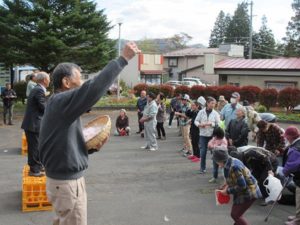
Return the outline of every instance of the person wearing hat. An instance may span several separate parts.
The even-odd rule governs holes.
[[[220,168],[224,168],[224,177],[226,181],[225,185],[221,189],[221,193],[224,195],[233,195],[233,203],[231,211],[231,216],[235,223],[239,225],[245,225],[249,224],[242,215],[251,207],[255,200],[261,198],[261,193],[257,183],[257,181],[248,168],[239,160],[228,155],[227,149],[223,147],[216,148],[213,152],[213,160],[218,164]]]
[[[204,97],[202,96],[200,96],[197,100],[197,101],[200,105],[200,110],[204,108],[205,108],[206,104],[206,101]]]
[[[278,166],[278,162],[277,158],[275,154],[265,149],[260,147],[250,146],[243,151],[241,152],[237,150],[238,149],[233,146],[232,146],[228,148],[230,156],[231,156],[238,159],[244,163],[246,167],[250,169],[253,175],[257,180],[262,194],[264,198],[268,197],[268,194],[265,187],[264,187],[263,183],[268,176],[269,174],[274,175],[275,171],[276,171]],[[264,205],[266,204],[262,204],[260,205]]]
[[[190,98],[188,94],[184,94],[182,97],[181,112],[175,112],[175,115],[180,118],[179,119],[180,129],[181,129],[184,143],[184,147],[182,151],[186,157],[192,154],[192,146],[190,136],[190,124],[191,120],[190,119],[186,114],[187,112],[190,108],[190,103],[189,105]]]
[[[116,125],[116,130],[114,134],[116,136],[128,136],[130,132],[129,121],[129,119],[127,115],[126,116],[126,111],[125,109],[121,109],[118,118],[117,116]]]
[[[240,98],[240,94],[237,92],[233,92],[230,99],[230,103],[227,103],[223,108],[220,113],[221,115],[221,120],[224,120],[225,122],[225,127],[227,127],[232,119],[236,119],[236,109],[244,107],[240,104],[239,105]]]
[[[216,100],[212,97],[208,97],[207,99],[206,108],[200,110],[195,120],[194,124],[198,127],[199,127],[200,132],[199,133],[200,139],[199,137],[200,154],[201,158],[200,165],[200,172],[201,174],[206,173],[206,156],[208,147],[208,143],[211,139],[213,135],[214,128],[217,127],[220,121],[220,117],[218,112],[214,110],[216,104]]]
[[[228,102],[223,95],[220,95],[219,98],[217,105],[217,111],[220,112],[221,112],[225,105],[229,103]]]
[[[282,172],[286,177],[292,174],[294,175],[293,180],[296,185],[296,192],[295,196],[296,206],[296,214],[297,215],[288,217],[288,221],[284,224],[289,225],[300,225],[300,133],[297,127],[293,126],[289,126],[286,130],[284,134],[284,136],[289,143],[290,144],[284,153],[283,160],[283,167]]]
[[[243,107],[241,108],[236,109],[236,119],[233,119],[231,120],[226,128],[226,137],[228,140],[229,146],[241,147],[244,146],[248,145],[248,138],[249,128],[245,118],[245,110]]]
[[[147,104],[143,112],[143,116],[140,120],[141,123],[144,123],[144,128],[146,145],[141,147],[141,148],[146,149],[152,151],[156,151],[158,148],[156,137],[156,127],[157,123],[156,116],[158,112],[158,108],[157,104],[155,100],[157,95],[153,94],[155,93],[149,92],[147,96]]]

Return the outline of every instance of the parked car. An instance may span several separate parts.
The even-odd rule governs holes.
[[[174,89],[178,86],[182,85],[181,82],[182,81],[169,80],[171,81],[168,81],[164,84],[172,86]]]
[[[198,84],[192,81],[182,81],[181,83],[182,85],[190,87],[190,88],[195,85],[199,85]]]
[[[197,85],[207,86],[198,78],[186,77],[182,79],[184,80],[182,81],[186,81],[193,82]]]
[[[117,93],[118,87],[117,83],[113,83],[109,88],[107,91],[107,94],[110,95],[116,95]],[[122,93],[122,88],[120,85],[120,93]]]

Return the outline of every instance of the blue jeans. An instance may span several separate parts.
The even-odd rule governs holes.
[[[200,170],[204,171],[205,169],[206,171],[206,161],[207,147],[208,143],[212,137],[210,137],[200,136],[199,142],[201,162],[200,160]]]
[[[213,162],[213,178],[217,179],[218,177],[218,171],[219,167],[217,163],[214,161]]]

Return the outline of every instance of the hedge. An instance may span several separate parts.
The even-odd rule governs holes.
[[[261,104],[265,106],[269,111],[270,107],[276,106],[278,95],[278,93],[276,89],[272,88],[268,88],[261,91],[259,100]]]
[[[185,94],[191,95],[190,94],[191,88],[190,88],[187,86],[181,85],[177,87],[176,88],[174,92],[175,95],[180,94],[184,95]]]
[[[289,112],[292,111],[294,107],[300,104],[300,90],[296,88],[294,88],[288,87],[283,89],[279,92],[278,99],[279,105],[286,108],[288,113]]]
[[[259,87],[255,86],[248,85],[250,86],[245,86],[241,87],[240,92],[239,92],[241,96],[241,100],[246,100],[250,103],[254,103],[258,101],[260,96],[261,91],[262,91]]]

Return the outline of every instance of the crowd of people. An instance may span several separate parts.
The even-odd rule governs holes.
[[[300,132],[296,127],[290,126],[285,130],[277,124],[273,114],[268,113],[260,114],[246,100],[240,102],[240,93],[233,92],[228,103],[224,96],[219,96],[218,102],[214,97],[200,97],[195,101],[191,101],[189,95],[177,94],[170,103],[168,128],[172,128],[172,122],[175,118],[179,133],[183,139],[182,155],[194,162],[199,164],[199,174],[208,173],[206,165],[207,151],[211,152],[213,165],[212,176],[207,182],[212,183],[217,183],[220,167],[222,171],[221,182],[225,182],[219,190],[225,195],[233,195],[233,203],[231,216],[236,225],[243,225],[248,224],[243,215],[256,199],[262,199],[260,205],[265,206],[271,202],[267,202],[269,193],[264,183],[268,176],[276,176],[280,178],[283,184],[289,174],[293,174],[294,178],[289,185],[293,186],[296,206],[296,216],[289,217],[285,225],[300,225],[300,201],[299,197],[300,161]],[[153,151],[158,150],[156,135],[161,139],[166,137],[165,130],[161,131],[162,124],[166,117],[161,115],[165,111],[164,98],[160,93],[157,98],[153,93],[142,92],[137,104],[140,125],[144,123],[146,144],[143,148]],[[140,103],[146,96],[147,100],[144,111],[140,108]],[[249,145],[249,137],[256,141],[256,146]],[[157,134],[155,128],[157,126]]]
[[[177,94],[170,102],[168,127],[172,128],[174,118],[178,128],[178,135],[182,137],[182,148],[179,149],[183,156],[195,163],[199,163],[199,174],[211,173],[207,168],[207,156],[211,151],[213,168],[209,182],[213,184],[220,180],[223,186],[217,188],[224,195],[233,195],[233,202],[231,216],[236,225],[247,225],[248,223],[243,216],[247,209],[259,198],[267,199],[268,191],[263,184],[267,176],[278,176],[284,181],[292,174],[294,179],[289,184],[294,187],[296,208],[296,215],[288,218],[286,225],[300,225],[300,132],[295,126],[290,126],[285,130],[279,127],[271,114],[259,115],[246,100],[241,105],[239,93],[233,92],[228,103],[224,96],[219,96],[218,101],[212,97],[205,98],[201,96],[195,101],[191,100],[189,95]],[[71,63],[62,63],[56,66],[52,74],[53,78],[54,94],[48,99],[46,105],[47,88],[50,82],[49,75],[44,72],[38,72],[29,80],[27,88],[27,106],[22,125],[28,142],[28,162],[30,169],[30,176],[47,176],[47,194],[56,214],[55,223],[63,225],[72,224],[87,225],[87,203],[85,181],[83,175],[88,166],[88,154],[82,133],[80,116],[89,110],[96,103],[120,72],[140,49],[133,43],[128,43],[124,48],[122,56],[110,62],[98,76],[84,83],[81,79],[81,69],[78,65]],[[164,126],[167,110],[164,93],[155,94],[151,92],[141,91],[137,104],[137,113],[139,125],[137,133],[145,140],[145,145],[140,148],[155,151],[159,150],[158,140],[167,140],[167,133]],[[120,136],[129,136],[131,131],[126,110],[122,109],[117,117],[115,135]],[[9,114],[8,123],[12,124],[11,120],[13,99],[17,96],[8,84],[1,96],[6,106],[4,121],[6,123],[6,114]],[[248,141],[251,132],[257,146],[249,146]]]

